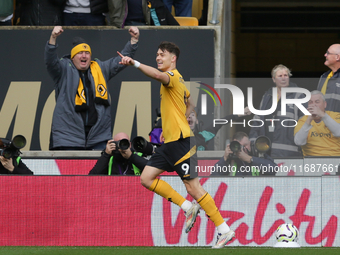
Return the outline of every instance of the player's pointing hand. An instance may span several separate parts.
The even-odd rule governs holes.
[[[118,50],[117,52],[120,57],[121,57],[121,61],[118,63],[120,64],[128,66],[130,65],[134,65],[135,62],[134,61],[131,57],[125,56],[123,56]]]

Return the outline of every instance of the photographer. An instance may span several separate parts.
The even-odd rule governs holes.
[[[230,146],[232,144],[227,145],[224,156],[215,164],[215,172],[211,173],[211,176],[221,176],[225,175],[236,176],[250,176],[271,175],[276,175],[275,169],[277,166],[273,159],[264,152],[263,157],[259,157],[253,156],[254,150],[252,153],[251,144],[249,138],[247,134],[243,132],[237,132],[233,137],[233,141],[237,141],[239,143],[234,143]]]
[[[0,158],[0,163],[1,161],[0,168],[0,174],[14,174],[29,175],[33,175],[33,172],[21,161],[20,152],[19,150],[15,151],[15,155],[10,155],[10,157],[6,157],[3,155],[4,149],[6,146],[5,145],[10,143],[10,141],[4,138],[0,138],[0,151],[2,152]]]
[[[89,175],[140,175],[146,165],[148,160],[142,157],[142,153],[136,152],[132,149],[131,149],[129,137],[126,133],[117,133],[113,138],[107,142],[106,149],[102,152],[102,156],[100,157],[95,165],[89,173]]]

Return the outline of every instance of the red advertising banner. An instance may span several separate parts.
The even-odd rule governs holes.
[[[210,246],[215,242],[216,232],[214,224],[201,212],[192,231],[186,234],[184,230],[185,216],[180,208],[141,186],[139,177],[113,176],[0,176],[0,189],[2,194],[0,220],[0,246]],[[293,223],[300,231],[299,241],[300,246],[340,246],[338,224],[340,202],[339,193],[339,177],[326,176],[324,177],[294,177],[204,178],[200,180],[204,189],[208,191],[215,200],[216,204],[227,223],[236,233],[236,238],[227,245],[234,246],[272,246],[276,243],[275,230],[281,224],[287,222]],[[174,176],[161,177],[166,181],[188,200],[192,200],[179,178]]]
[[[2,176],[0,179],[2,192],[0,226],[1,231],[0,246],[12,245],[17,246],[120,246],[132,245],[137,246],[153,246],[150,224],[150,211],[153,194],[141,186],[138,177],[125,177],[69,176],[65,177],[59,176],[48,177],[44,176],[25,177],[17,176]],[[135,231],[138,231],[138,238],[133,238],[133,244],[130,238]]]

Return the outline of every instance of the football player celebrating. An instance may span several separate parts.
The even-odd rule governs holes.
[[[231,230],[224,220],[215,204],[213,198],[200,185],[195,166],[197,165],[196,147],[194,137],[189,125],[187,119],[194,106],[190,103],[190,94],[184,83],[183,78],[176,68],[176,64],[180,53],[178,46],[170,42],[162,42],[158,48],[156,59],[158,69],[143,64],[131,58],[118,53],[122,58],[120,64],[135,66],[147,76],[161,82],[160,97],[161,95],[161,110],[163,134],[165,141],[163,145],[157,149],[148,162],[141,175],[141,182],[143,186],[181,207],[185,211],[186,219],[186,234],[192,228],[200,209],[203,208],[207,215],[214,223],[217,228],[218,234],[216,244],[211,248],[223,248],[227,242],[235,236],[235,232]],[[165,171],[170,172],[176,171],[182,180],[188,192],[198,203],[188,201],[176,191],[166,182],[158,178],[156,178]]]

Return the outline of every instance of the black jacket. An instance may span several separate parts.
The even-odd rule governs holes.
[[[0,163],[0,174],[14,174],[29,175],[33,175],[33,173],[21,160],[20,158],[19,163],[18,165],[17,161],[17,157],[13,158],[12,159],[14,168],[13,172],[11,172],[8,170]]]
[[[327,89],[325,95],[326,100],[327,104],[326,110],[330,111],[339,112],[340,112],[340,69],[338,69],[329,80],[327,85]],[[321,91],[322,88],[325,81],[331,70],[325,72],[320,78],[317,90]]]
[[[112,160],[112,166],[111,175],[135,175],[133,168],[133,164],[134,165],[142,172],[147,163],[148,160],[143,157],[139,156],[133,152],[130,158],[128,159],[123,158],[120,153],[115,154],[114,156],[108,154],[104,151],[103,151],[101,156],[96,163],[94,167],[90,170],[89,175],[108,175],[109,173],[109,166],[111,157],[113,157]]]
[[[100,14],[109,12],[108,11],[108,1],[106,0],[90,0],[90,5],[91,13],[96,14]]]
[[[161,26],[162,25],[176,25],[178,26],[179,24],[161,0],[150,0],[148,1],[151,5],[150,9],[151,15],[151,25],[155,25],[155,24],[157,21],[153,18],[152,13],[152,9],[155,9],[155,11],[157,15],[158,20]]]
[[[61,21],[62,13],[66,0],[17,0],[16,7],[15,19],[20,18],[20,22],[19,25],[38,26],[49,26],[62,25]]]

